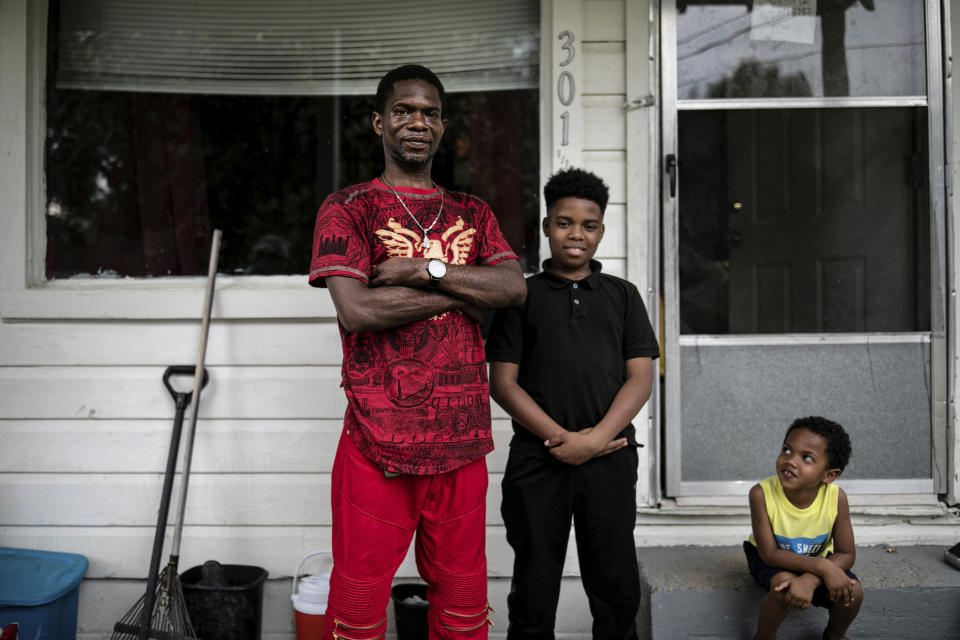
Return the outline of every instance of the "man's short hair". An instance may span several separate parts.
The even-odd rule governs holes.
[[[823,438],[827,444],[826,454],[828,459],[828,469],[838,468],[842,472],[849,462],[852,452],[852,446],[849,436],[840,424],[819,416],[811,416],[795,420],[787,430],[785,437],[797,429],[805,429]]]
[[[375,102],[376,112],[383,115],[387,102],[393,93],[394,85],[398,82],[410,80],[423,80],[434,86],[438,92],[441,104],[441,116],[446,117],[447,106],[445,90],[439,78],[429,69],[420,65],[410,64],[397,67],[386,73],[381,79],[378,85]]]
[[[556,202],[563,198],[570,197],[578,198],[595,202],[603,214],[609,198],[609,192],[607,186],[601,178],[586,170],[575,168],[560,170],[549,178],[544,188],[544,194],[548,213]]]

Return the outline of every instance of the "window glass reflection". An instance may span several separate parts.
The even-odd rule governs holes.
[[[206,272],[210,232],[215,227],[225,231],[220,270],[237,275],[299,274],[305,272],[317,209],[325,196],[341,187],[373,178],[382,171],[383,153],[369,123],[375,100],[365,96],[324,97],[184,95],[51,89],[49,96],[46,157],[47,207],[47,278],[199,275]],[[507,238],[529,271],[537,267],[537,171],[539,145],[536,89],[448,94],[448,126],[434,164],[433,179],[446,188],[478,194],[491,205]]]
[[[680,112],[679,159],[679,260],[682,334],[912,331],[929,331],[930,283],[926,111],[921,108],[828,109],[692,111]]]
[[[683,99],[786,97],[852,97],[925,95],[924,4],[920,0],[737,0],[678,0],[677,32],[678,64],[678,98]]]

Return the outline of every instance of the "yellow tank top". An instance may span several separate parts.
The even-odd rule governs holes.
[[[833,541],[832,532],[837,513],[839,489],[835,483],[822,484],[816,498],[809,507],[801,509],[792,504],[784,493],[779,478],[774,475],[759,483],[764,493],[766,509],[778,547],[798,554],[817,557],[824,557],[833,551]],[[749,541],[756,546],[755,537],[751,534]]]

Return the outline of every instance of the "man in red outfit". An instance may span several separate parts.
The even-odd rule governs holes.
[[[484,456],[492,449],[487,373],[478,323],[485,309],[522,304],[527,290],[517,257],[504,239],[488,205],[476,197],[439,188],[431,179],[431,164],[446,125],[444,87],[432,72],[422,66],[408,65],[390,71],[380,81],[371,125],[383,144],[385,167],[380,177],[331,194],[319,208],[309,284],[328,288],[337,310],[343,347],[342,384],[349,402],[332,475],[333,570],[327,616],[328,636],[349,640],[376,640],[386,633],[386,608],[392,579],[415,534],[417,567],[428,585],[430,638],[485,639],[489,622],[484,541],[486,468]]]

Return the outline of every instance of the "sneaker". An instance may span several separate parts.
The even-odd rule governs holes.
[[[946,562],[952,565],[955,569],[960,569],[960,543],[958,543],[945,552],[945,558]]]

